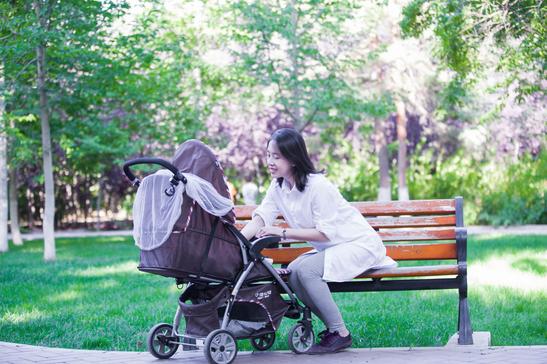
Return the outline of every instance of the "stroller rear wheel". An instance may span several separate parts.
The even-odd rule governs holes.
[[[167,359],[174,355],[178,348],[178,344],[173,343],[173,341],[178,341],[177,337],[173,336],[173,326],[169,324],[165,323],[160,323],[151,328],[148,334],[147,341],[147,347],[149,352],[155,357],[161,359]]]
[[[253,338],[250,340],[251,344],[256,350],[263,351],[267,350],[272,347],[275,341],[276,337],[275,332],[271,333],[269,333],[261,336]]]
[[[229,364],[233,362],[237,354],[237,343],[235,338],[231,332],[222,329],[218,329],[209,333],[205,341],[204,353],[210,364]]]
[[[309,350],[314,343],[314,333],[310,330],[309,336],[305,337],[306,329],[304,324],[298,323],[289,330],[288,337],[288,343],[290,350],[297,354],[302,354]]]

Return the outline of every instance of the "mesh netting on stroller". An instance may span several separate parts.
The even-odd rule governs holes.
[[[138,189],[134,205],[134,236],[136,245],[140,247],[140,262],[138,269],[144,272],[175,278],[177,283],[186,286],[180,297],[173,324],[160,323],[150,330],[147,342],[149,350],[157,358],[170,358],[181,344],[186,349],[203,348],[206,356],[211,363],[231,363],[237,354],[237,339],[250,338],[254,349],[265,350],[273,345],[275,334],[283,317],[303,318],[289,333],[289,346],[296,352],[306,351],[313,342],[310,309],[301,307],[288,286],[261,254],[262,249],[279,242],[278,237],[266,237],[251,243],[241,235],[235,226],[235,215],[224,173],[214,153],[201,141],[189,140],[179,147],[171,163],[158,158],[140,158],[124,163],[124,173]],[[141,183],[129,168],[138,164],[157,164],[166,168],[144,178]],[[186,324],[184,333],[178,333],[183,316]]]

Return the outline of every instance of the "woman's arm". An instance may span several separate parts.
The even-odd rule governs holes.
[[[305,241],[324,242],[330,241],[329,240],[326,235],[316,229],[299,229],[285,228],[285,237],[288,239]],[[277,236],[283,237],[283,228],[271,226],[265,226],[258,229],[256,233],[256,237],[260,238],[260,237],[272,235]]]
[[[244,235],[247,240],[249,240],[255,236],[261,228],[265,226],[265,224],[263,220],[259,215],[255,215],[250,222],[246,225],[244,227],[241,231],[242,235]]]

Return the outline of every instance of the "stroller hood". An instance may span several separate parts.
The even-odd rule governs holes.
[[[185,142],[178,148],[171,163],[182,173],[191,173],[196,175],[212,184],[220,195],[230,199],[230,192],[224,176],[223,170],[215,155],[211,149],[201,141],[193,139]],[[233,210],[223,217],[224,220],[231,223],[235,223],[235,214]]]
[[[165,241],[149,250],[141,249],[139,270],[147,272],[182,279],[188,281],[196,281],[207,279],[233,280],[242,266],[242,254],[240,244],[225,224],[235,224],[235,214],[233,209],[221,217],[214,216],[206,211],[184,192],[182,200],[178,205],[174,206],[180,213],[169,234]],[[189,140],[181,145],[176,152],[172,163],[180,172],[194,175],[210,183],[221,196],[229,198],[230,194],[221,166],[213,152],[203,143],[197,140]],[[160,200],[162,188],[158,192],[146,198]]]

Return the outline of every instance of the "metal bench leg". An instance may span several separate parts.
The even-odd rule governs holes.
[[[471,324],[469,310],[467,295],[467,288],[459,288],[459,304],[458,325],[458,329],[459,335],[458,340],[458,344],[463,345],[472,345],[473,343],[472,329]]]

